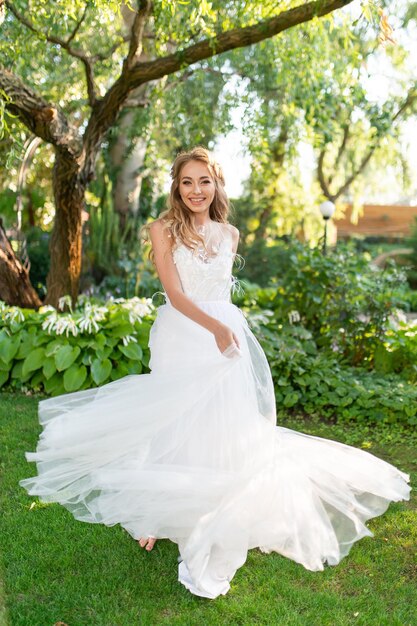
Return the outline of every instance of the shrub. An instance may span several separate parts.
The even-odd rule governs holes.
[[[49,306],[41,307],[38,312],[28,309],[21,309],[0,303],[0,386],[32,389],[53,395],[80,390],[103,384],[130,374],[138,374],[148,371],[149,355],[148,343],[154,308],[150,299],[110,300],[104,305],[95,304],[81,296],[78,309],[63,314]],[[62,304],[69,305],[69,298],[64,298]]]
[[[380,372],[386,373],[397,372],[404,378],[413,382],[417,382],[417,320],[413,322],[403,322],[397,327],[388,330],[383,342],[380,343],[375,352],[375,369]]]
[[[256,306],[272,310],[277,321],[285,322],[292,311],[297,311],[303,324],[312,334],[319,347],[333,354],[338,351],[339,358],[352,365],[372,368],[375,351],[380,342],[384,339],[389,320],[396,308],[402,306],[402,292],[398,287],[406,282],[405,275],[394,268],[382,270],[369,264],[349,247],[336,250],[324,257],[319,249],[311,249],[295,241],[287,248],[292,252],[287,257],[286,264],[267,288],[259,290],[255,288],[249,289],[245,295],[235,298],[238,304],[249,307]]]
[[[311,333],[303,327],[288,323],[275,325],[273,316],[268,315],[263,317],[258,312],[250,321],[267,355],[273,377],[278,414],[282,414],[290,409],[301,410],[310,415],[336,419],[342,421],[357,421],[377,424],[383,422],[417,425],[417,388],[395,375],[383,375],[360,368],[343,365],[338,360],[319,351]]]

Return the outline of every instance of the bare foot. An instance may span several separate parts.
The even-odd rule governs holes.
[[[146,538],[140,538],[138,541],[139,545],[143,548],[144,548],[144,546],[147,551],[151,551],[156,541],[156,538],[152,537],[148,537]]]

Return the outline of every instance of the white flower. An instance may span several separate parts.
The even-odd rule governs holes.
[[[76,322],[69,313],[68,315],[62,315],[58,316],[55,325],[55,331],[57,335],[64,334],[64,332],[68,338],[70,332],[73,336],[77,336],[79,333]]]
[[[298,311],[297,310],[293,310],[288,313],[288,316],[290,324],[300,322],[301,318],[301,317]]]
[[[137,343],[137,338],[132,335],[127,335],[122,338],[123,345],[126,346],[131,342],[133,342]]]
[[[108,311],[106,307],[102,307],[97,305],[86,304],[83,314],[77,321],[78,327],[82,332],[86,332],[91,334],[99,332],[99,327],[98,323],[104,320]]]
[[[45,318],[45,319],[42,323],[42,329],[45,330],[49,333],[53,332],[55,328],[56,320],[57,322],[58,315],[55,309],[53,309],[53,312]]]
[[[42,314],[45,313],[52,311],[55,311],[55,309],[53,306],[49,305],[44,305],[38,309],[38,312]]]
[[[54,332],[57,336],[65,333],[68,338],[70,332],[73,336],[77,336],[79,333],[76,322],[70,314],[64,315],[59,315],[55,310],[42,322],[42,329],[50,333]]]
[[[48,333],[54,333],[57,335],[62,335],[65,333],[68,338],[70,333],[75,337],[78,335],[78,330],[76,322],[70,314],[66,315],[60,315],[53,308],[53,312],[44,319],[42,323],[42,328]]]
[[[25,317],[21,310],[17,307],[11,306],[13,307],[9,307],[4,316],[4,320],[8,322],[12,322],[17,321],[19,322],[24,321]]]
[[[152,298],[146,298],[141,299],[137,297],[135,297],[120,303],[122,307],[129,312],[129,320],[132,324],[136,321],[141,321],[143,317],[152,313],[153,309]]]
[[[0,301],[0,313],[2,313],[2,320],[5,322],[24,321],[25,318],[23,312],[19,308],[19,307],[7,305],[4,301]]]
[[[72,301],[71,296],[67,294],[68,295],[65,295],[58,300],[58,310],[62,310],[61,311],[64,309],[65,305],[68,305],[71,310]]]

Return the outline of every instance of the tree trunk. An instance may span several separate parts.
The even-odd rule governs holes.
[[[47,278],[47,295],[46,302],[56,307],[59,299],[64,295],[70,295],[74,306],[77,300],[81,270],[82,250],[82,213],[84,206],[85,183],[81,181],[79,168],[75,160],[70,159],[56,151],[53,175],[53,182],[55,205],[55,215],[54,226],[50,242],[50,250],[52,262],[50,271]]]
[[[113,195],[114,207],[120,218],[120,225],[123,230],[129,215],[136,215],[139,208],[139,199],[143,176],[142,172],[148,143],[146,129],[142,137],[132,136],[136,114],[135,110],[130,109],[122,113],[117,129],[117,137],[110,151],[111,164],[115,177],[115,182],[113,188]]]
[[[24,308],[38,308],[42,303],[39,297],[30,282],[27,270],[16,257],[0,220],[0,299],[9,305],[18,306]]]

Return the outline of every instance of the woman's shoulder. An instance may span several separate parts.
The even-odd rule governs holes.
[[[224,223],[223,226],[226,230],[232,237],[234,239],[238,239],[240,234],[238,229],[233,225],[229,223]]]
[[[156,231],[161,230],[164,226],[166,224],[166,220],[162,218],[156,218],[156,219],[149,223],[149,229]]]
[[[149,231],[152,243],[154,245],[158,242],[163,242],[163,245],[168,245],[172,248],[172,232],[167,221],[163,218],[157,218],[149,224]]]

